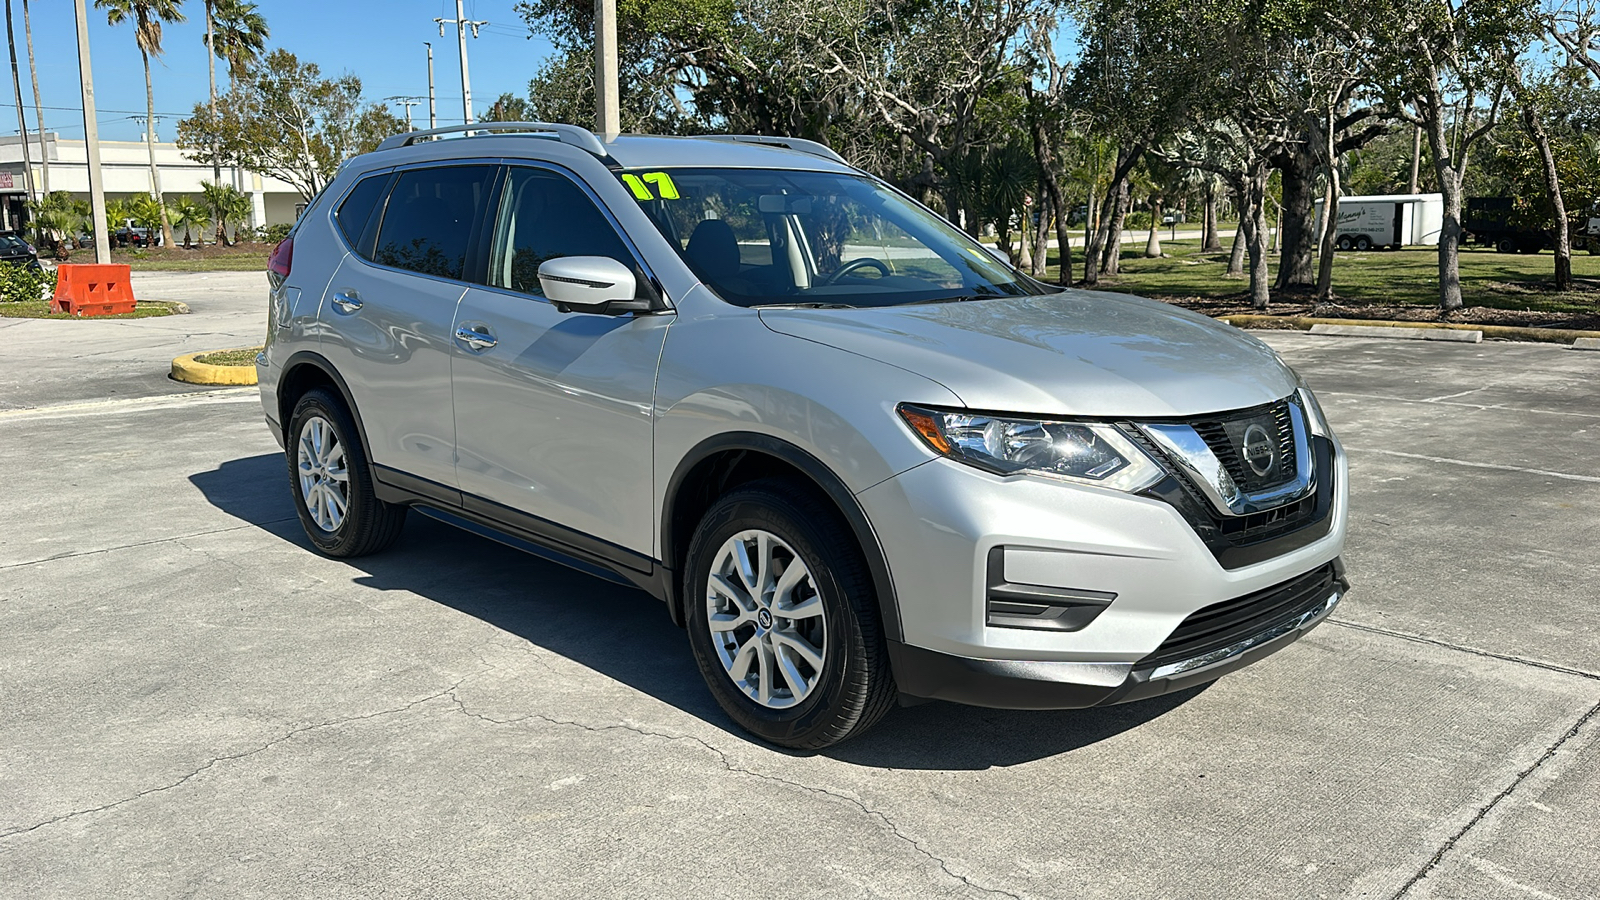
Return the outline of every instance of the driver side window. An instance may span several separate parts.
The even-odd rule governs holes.
[[[566,177],[550,170],[516,167],[510,168],[498,213],[488,279],[490,285],[543,297],[537,269],[546,260],[572,256],[597,256],[612,258],[634,269],[642,285],[643,274],[637,271],[635,260],[609,220],[583,190]]]

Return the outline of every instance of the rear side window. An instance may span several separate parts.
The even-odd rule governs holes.
[[[496,170],[493,165],[428,167],[401,173],[385,207],[372,258],[378,264],[450,279],[462,279],[474,231],[481,219]]]
[[[353,246],[357,244],[382,196],[383,189],[389,178],[389,173],[369,176],[357,183],[337,209],[336,218],[340,229],[348,242]]]

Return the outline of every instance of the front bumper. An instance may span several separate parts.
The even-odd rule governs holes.
[[[1030,476],[1002,477],[939,458],[874,486],[858,495],[881,542],[894,580],[903,635],[889,645],[896,678],[902,694],[1004,708],[1075,708],[1138,699],[1208,681],[1278,650],[1324,619],[1346,589],[1338,559],[1344,545],[1347,514],[1347,464],[1337,445],[1329,443],[1320,477],[1333,479],[1325,514],[1306,535],[1319,535],[1285,551],[1229,568],[1180,510],[1157,498],[1071,485]],[[1157,670],[1176,662],[1164,646],[1191,615],[1268,591],[1327,568],[1331,573],[1321,611],[1301,619],[1308,606],[1289,610],[1246,633],[1229,632],[1244,645],[1179,670]],[[1059,623],[1017,628],[1021,617],[996,615],[998,595],[1010,610],[1025,609],[1032,592],[1044,601],[1068,606]],[[1222,648],[1206,645],[1198,655]]]
[[[1069,709],[1111,705],[1145,699],[1201,685],[1258,661],[1291,644],[1330,615],[1348,589],[1341,564],[1335,560],[1336,577],[1329,589],[1317,593],[1310,607],[1296,608],[1288,615],[1191,656],[1168,660],[1149,658],[1136,663],[1103,663],[997,660],[956,656],[898,643],[888,645],[897,683],[903,695],[925,699],[937,699],[984,707],[1010,709]]]

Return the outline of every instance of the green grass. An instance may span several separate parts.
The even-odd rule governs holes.
[[[1600,298],[1600,257],[1579,251],[1572,256],[1574,278],[1580,282],[1577,289],[1559,295],[1553,291],[1553,254],[1503,254],[1473,247],[1461,250],[1460,273],[1465,306],[1564,313],[1593,313]],[[1247,299],[1248,278],[1225,276],[1228,252],[1201,254],[1196,240],[1162,241],[1163,259],[1144,259],[1142,245],[1124,245],[1119,277],[1100,279],[1101,288],[1176,301]],[[1348,306],[1436,306],[1438,302],[1438,253],[1432,249],[1338,253],[1335,258],[1333,288],[1337,303]],[[1081,250],[1074,253],[1074,268],[1081,274]],[[1294,295],[1282,299],[1305,303],[1309,297]],[[1046,278],[1053,280],[1057,270],[1053,264]],[[1275,275],[1278,258],[1270,260]]]
[[[201,363],[218,366],[251,366],[255,365],[256,354],[263,348],[259,347],[220,351],[206,354],[196,357],[196,361]]]
[[[114,253],[113,263],[127,263],[132,271],[184,272],[189,273],[227,271],[254,271],[265,272],[269,254],[263,252],[231,254],[224,256],[185,258],[175,258],[170,256],[154,257],[137,257],[132,254]]]
[[[175,305],[161,301],[137,302],[133,313],[106,316],[78,317],[63,313],[54,313],[50,311],[50,300],[38,301],[0,302],[0,317],[51,319],[133,319],[173,315],[177,310]]]

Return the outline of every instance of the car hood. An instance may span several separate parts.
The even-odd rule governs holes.
[[[761,308],[761,320],[775,332],[816,342],[900,367],[943,384],[972,409],[1070,416],[1117,417],[1170,417],[1210,413],[1264,404],[1287,396],[1295,386],[1294,376],[1268,346],[1233,327],[1168,304],[1127,295],[1071,290],[1048,295],[865,309]]]

